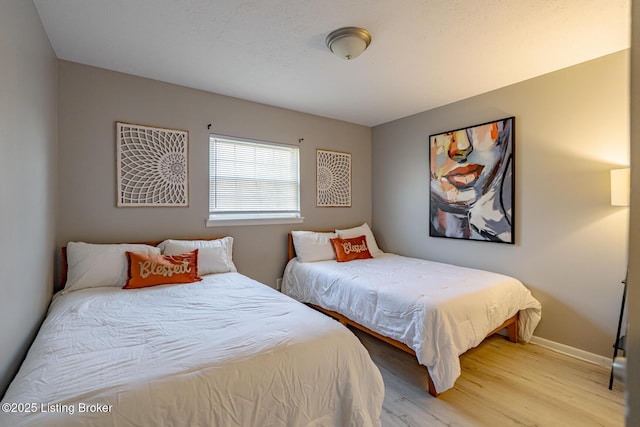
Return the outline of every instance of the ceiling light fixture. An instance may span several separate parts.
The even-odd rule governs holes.
[[[350,60],[356,58],[366,50],[372,39],[371,34],[365,29],[357,27],[343,27],[329,33],[326,39],[326,44],[330,51],[343,59]]]

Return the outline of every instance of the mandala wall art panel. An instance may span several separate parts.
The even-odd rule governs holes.
[[[429,152],[430,236],[505,243],[514,244],[514,162],[515,117],[507,118],[429,136]]]
[[[116,122],[117,166],[118,207],[183,207],[188,206],[188,131],[177,130],[120,122]]]
[[[319,149],[316,152],[316,158],[317,162],[316,167],[316,205],[319,207],[351,207],[351,154]]]

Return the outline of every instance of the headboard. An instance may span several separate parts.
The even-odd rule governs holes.
[[[292,234],[290,231],[288,234],[288,261],[296,257],[295,248],[293,242]]]
[[[61,262],[60,281],[54,285],[54,293],[59,291],[63,289],[66,283],[68,270],[67,251],[66,245],[61,248]],[[144,244],[152,246],[156,246],[165,240],[153,240],[155,241],[129,242],[125,242],[123,243]],[[173,239],[176,240],[214,240],[221,239],[227,236],[219,236],[217,237],[189,238],[190,239]]]

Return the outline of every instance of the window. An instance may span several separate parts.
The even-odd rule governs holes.
[[[281,223],[297,223],[303,220],[300,214],[299,167],[299,147],[216,135],[211,135],[209,151],[209,173],[210,177],[208,226],[250,224]]]

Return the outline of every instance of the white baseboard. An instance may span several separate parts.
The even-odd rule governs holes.
[[[532,336],[530,342],[573,357],[592,363],[603,366],[607,368],[611,368],[612,362],[612,358],[592,353],[569,346],[536,336]]]

